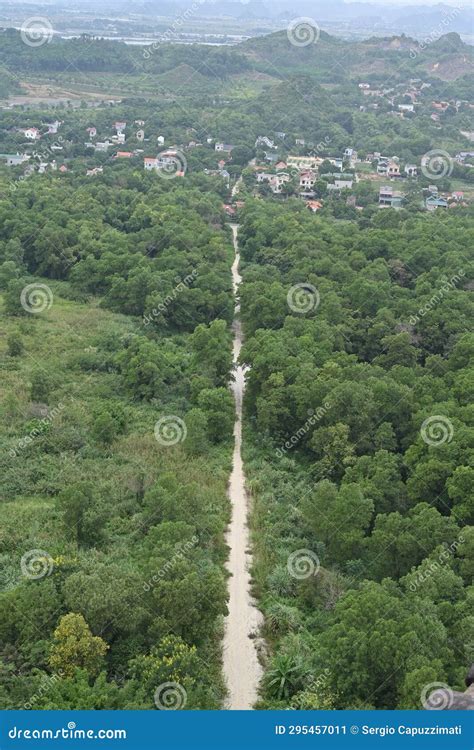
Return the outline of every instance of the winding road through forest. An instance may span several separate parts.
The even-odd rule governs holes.
[[[224,670],[228,691],[227,709],[232,710],[251,709],[257,698],[258,685],[262,674],[262,669],[257,656],[256,637],[262,621],[262,617],[253,600],[250,591],[250,577],[249,568],[251,563],[249,531],[247,520],[249,509],[248,497],[245,488],[245,479],[241,454],[242,432],[242,403],[245,384],[243,368],[237,364],[242,343],[242,334],[240,318],[239,287],[241,280],[239,270],[238,225],[231,223],[235,256],[232,268],[232,276],[235,305],[233,327],[233,355],[235,379],[232,386],[235,403],[236,420],[234,428],[234,441],[233,466],[229,484],[229,493],[232,509],[232,516],[226,538],[230,551],[227,568],[231,576],[229,580],[229,613],[225,621],[224,650],[223,654]]]

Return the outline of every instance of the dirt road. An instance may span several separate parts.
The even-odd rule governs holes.
[[[229,581],[229,613],[225,622],[224,655],[224,673],[226,678],[229,694],[226,708],[230,710],[251,709],[257,697],[257,691],[262,672],[257,656],[256,641],[254,637],[261,625],[262,617],[250,594],[250,582],[249,567],[251,563],[251,557],[249,553],[249,532],[247,523],[248,503],[241,454],[242,400],[245,383],[243,370],[237,363],[242,343],[242,335],[239,314],[240,308],[238,290],[241,279],[239,272],[239,256],[237,236],[238,225],[232,225],[235,258],[232,268],[233,289],[236,303],[233,327],[234,336],[233,349],[235,380],[232,385],[236,411],[236,420],[234,430],[234,443],[233,466],[229,486],[229,495],[232,506],[232,517],[226,539],[230,552],[227,568],[231,574]]]

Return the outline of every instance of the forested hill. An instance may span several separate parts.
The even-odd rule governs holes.
[[[172,70],[183,64],[199,69],[202,75],[212,78],[220,78],[244,72],[265,72],[278,78],[285,76],[290,72],[304,72],[329,83],[369,76],[371,80],[385,80],[388,74],[397,75],[398,68],[404,76],[429,75],[447,80],[456,80],[472,71],[473,48],[464,43],[456,33],[447,34],[431,44],[420,46],[416,40],[405,36],[388,38],[374,38],[361,42],[349,42],[331,36],[323,31],[314,30],[316,43],[296,45],[290,41],[291,32],[283,31],[250,40],[235,48],[213,47],[201,45],[157,44],[144,48],[127,45],[123,42],[92,38],[87,36],[68,40],[54,38],[47,44],[35,47],[24,44],[18,31],[9,28],[0,34],[0,63],[8,72],[25,74],[68,71],[74,59],[74,70],[86,72],[108,72],[129,75],[140,73],[159,75]]]
[[[473,56],[473,47],[464,43],[457,33],[446,34],[431,44],[421,46],[416,40],[404,35],[387,38],[374,37],[362,42],[345,41],[331,36],[323,31],[307,29],[305,33],[316,35],[315,43],[295,44],[290,41],[291,31],[284,31],[247,41],[239,48],[251,58],[256,66],[270,66],[281,71],[311,71],[322,80],[330,81],[364,77],[370,80],[386,80],[387,74],[397,75],[397,69],[402,68],[404,74],[424,76],[428,74],[448,80],[453,80],[472,72]]]

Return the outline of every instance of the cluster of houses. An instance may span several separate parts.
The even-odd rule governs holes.
[[[464,198],[464,193],[461,191],[454,191],[449,195],[445,197],[439,194],[438,187],[434,185],[431,185],[422,192],[424,193],[422,205],[426,210],[432,212],[439,208],[444,209],[451,208],[460,205],[466,205]],[[379,188],[379,194],[378,203],[380,208],[384,208],[388,207],[398,209],[402,207],[405,195],[400,191],[395,189],[391,186],[384,185]]]
[[[453,98],[448,101],[440,100],[430,100],[427,96],[431,83],[425,82],[418,78],[411,78],[408,83],[402,83],[389,87],[382,88],[367,82],[358,83],[359,92],[366,98],[367,103],[359,105],[359,111],[378,110],[382,101],[391,108],[390,113],[394,116],[403,118],[407,115],[411,117],[415,115],[419,109],[425,114],[429,113],[432,121],[436,122],[440,121],[440,116],[450,108],[457,112],[462,108],[473,108],[474,104],[467,100]]]

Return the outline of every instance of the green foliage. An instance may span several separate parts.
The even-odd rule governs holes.
[[[54,633],[54,642],[52,646],[49,661],[51,669],[72,677],[76,668],[83,668],[93,677],[98,674],[102,665],[108,646],[103,639],[92,634],[85,620],[81,615],[71,613],[62,617]]]

